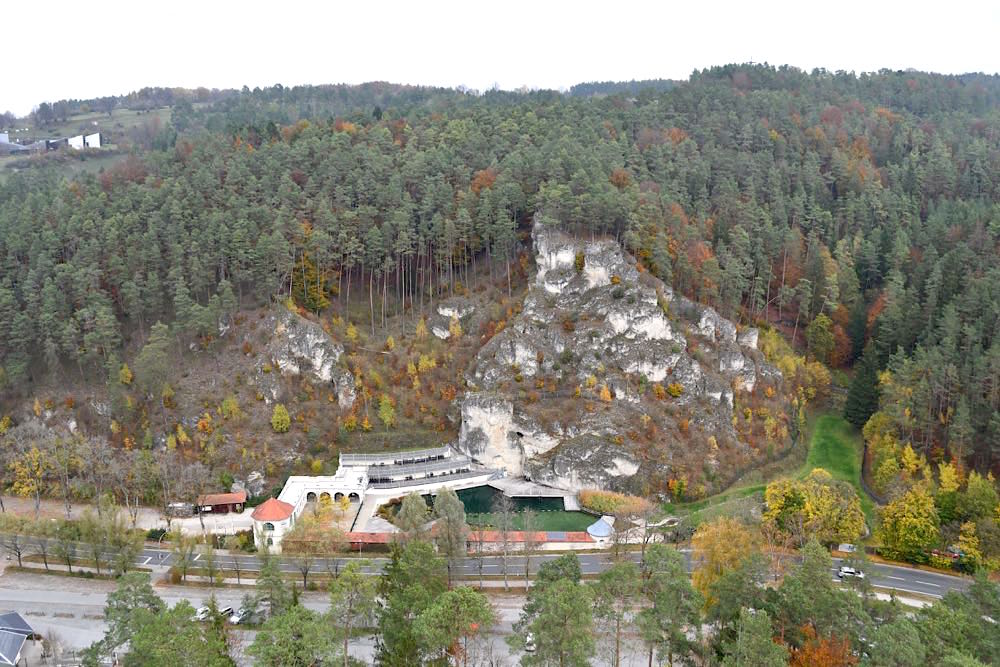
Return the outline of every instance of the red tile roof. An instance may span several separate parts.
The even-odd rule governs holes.
[[[354,544],[388,544],[391,540],[393,533],[386,533],[348,532],[346,535],[348,541]]]
[[[209,494],[199,496],[197,500],[197,505],[201,506],[216,505],[244,504],[248,497],[247,491],[244,490],[231,493]]]
[[[257,507],[252,514],[252,518],[257,521],[280,521],[288,519],[294,513],[294,506],[290,504],[274,498],[270,498]]]

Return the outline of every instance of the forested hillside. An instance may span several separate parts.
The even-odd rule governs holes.
[[[881,403],[895,437],[935,460],[952,455],[977,468],[1000,465],[1000,263],[997,258],[1000,229],[1000,79],[888,71],[862,76],[759,66],[729,66],[700,72],[664,92],[584,98],[548,92],[467,94],[455,91],[378,85],[233,91],[173,99],[172,121],[150,150],[136,152],[103,173],[65,180],[57,170],[41,168],[13,175],[0,184],[0,359],[5,396],[15,401],[47,374],[74,374],[102,384],[144,340],[155,321],[169,323],[178,342],[209,341],[227,315],[280,297],[318,314],[339,313],[373,333],[395,316],[417,321],[435,300],[491,278],[504,292],[531,214],[543,211],[577,235],[611,235],[622,239],[644,267],[689,296],[733,319],[777,328],[814,358],[842,368],[856,367],[847,406],[849,419],[862,426]]]

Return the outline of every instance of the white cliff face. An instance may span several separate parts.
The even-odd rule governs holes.
[[[593,264],[584,266],[583,276],[587,283],[588,289],[601,286],[605,286],[611,284],[611,278],[607,267]]]
[[[758,345],[759,331],[757,328],[747,328],[738,335],[737,342],[742,346],[756,350]]]
[[[673,356],[665,359],[662,363],[646,360],[641,360],[628,363],[624,369],[627,372],[641,375],[645,375],[650,382],[661,382],[667,378],[669,371],[673,368],[673,364],[677,362]]]
[[[734,349],[731,348],[726,350],[720,351],[719,357],[720,361],[719,368],[720,372],[727,373],[735,373],[743,370],[747,363],[747,359],[743,355],[738,348]]]
[[[455,301],[446,301],[438,305],[437,310],[438,314],[445,318],[449,318],[456,317],[461,318],[474,311],[474,306],[471,304],[466,304]]]
[[[525,461],[548,451],[560,444],[558,439],[542,431],[527,425],[515,423],[513,404],[503,399],[475,396],[470,396],[462,405],[462,423],[459,438],[464,450],[482,463],[496,469],[503,470],[509,475],[523,476]]]
[[[496,468],[507,469],[511,474],[520,475],[522,470],[522,462],[520,454],[509,445],[509,436],[513,431],[513,404],[505,400],[465,400],[462,406],[462,421],[459,439],[464,445],[463,449],[482,463]]]
[[[465,376],[471,390],[462,400],[458,448],[482,463],[568,490],[595,487],[629,489],[633,476],[665,472],[643,467],[650,458],[647,450],[640,460],[631,442],[639,442],[647,431],[657,438],[653,453],[663,461],[681,461],[699,471],[705,459],[689,455],[690,427],[700,429],[701,439],[712,433],[722,443],[734,443],[737,435],[732,422],[733,390],[751,390],[759,375],[756,330],[748,329],[737,335],[737,327],[712,309],[677,296],[653,277],[640,273],[614,240],[577,241],[550,227],[536,224],[532,232],[538,270],[518,315],[483,347]],[[527,377],[558,385],[550,398],[547,389]],[[661,396],[667,384],[683,388],[677,395]],[[660,398],[654,399],[649,383],[661,383]],[[524,401],[526,394],[537,390],[541,400]],[[575,394],[576,385],[588,388]]]
[[[709,307],[704,307],[698,323],[698,331],[702,336],[718,340],[720,342],[735,342],[737,330],[735,325],[730,321],[723,318],[713,309]]]
[[[350,407],[354,399],[353,376],[337,365],[344,350],[341,345],[330,338],[321,326],[283,308],[276,307],[268,320],[272,333],[266,349],[266,357],[272,361],[280,373],[286,375],[305,375],[318,384],[331,384],[336,386],[339,407]],[[268,403],[277,399],[279,390],[276,382],[259,368],[257,375],[257,384]]]

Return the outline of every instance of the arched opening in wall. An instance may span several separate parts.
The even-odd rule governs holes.
[[[319,497],[321,506],[329,506],[331,502],[331,495],[327,492],[322,492]]]
[[[343,497],[343,493],[339,492],[336,492],[334,496],[334,500],[339,502],[342,497]]]
[[[267,539],[267,546],[273,546],[273,538],[269,537]]]
[[[308,492],[307,495],[307,502],[315,502],[317,498],[315,492]]]
[[[274,524],[270,522],[266,522],[268,523],[264,523],[263,528],[264,531],[274,531]]]
[[[360,500],[359,494],[353,492],[349,494],[349,498],[350,502],[359,502]]]

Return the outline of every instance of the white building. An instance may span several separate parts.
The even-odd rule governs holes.
[[[386,498],[413,492],[432,493],[444,487],[460,486],[464,487],[484,483],[494,476],[495,471],[476,465],[468,457],[454,453],[449,446],[428,449],[380,454],[340,454],[337,474],[325,476],[290,476],[276,499],[271,499],[260,505],[253,513],[255,542],[258,549],[268,548],[279,553],[281,537],[290,529],[309,503],[321,502],[326,499],[335,502],[346,496],[353,502],[363,502],[368,492]]]
[[[261,550],[268,549],[279,552],[281,539],[294,525],[297,516],[292,505],[274,498],[270,498],[257,507],[251,515],[254,522],[254,535],[256,547]]]
[[[78,150],[82,150],[86,148],[101,148],[101,133],[95,133],[88,135],[79,135],[72,137],[67,140],[69,147]]]

